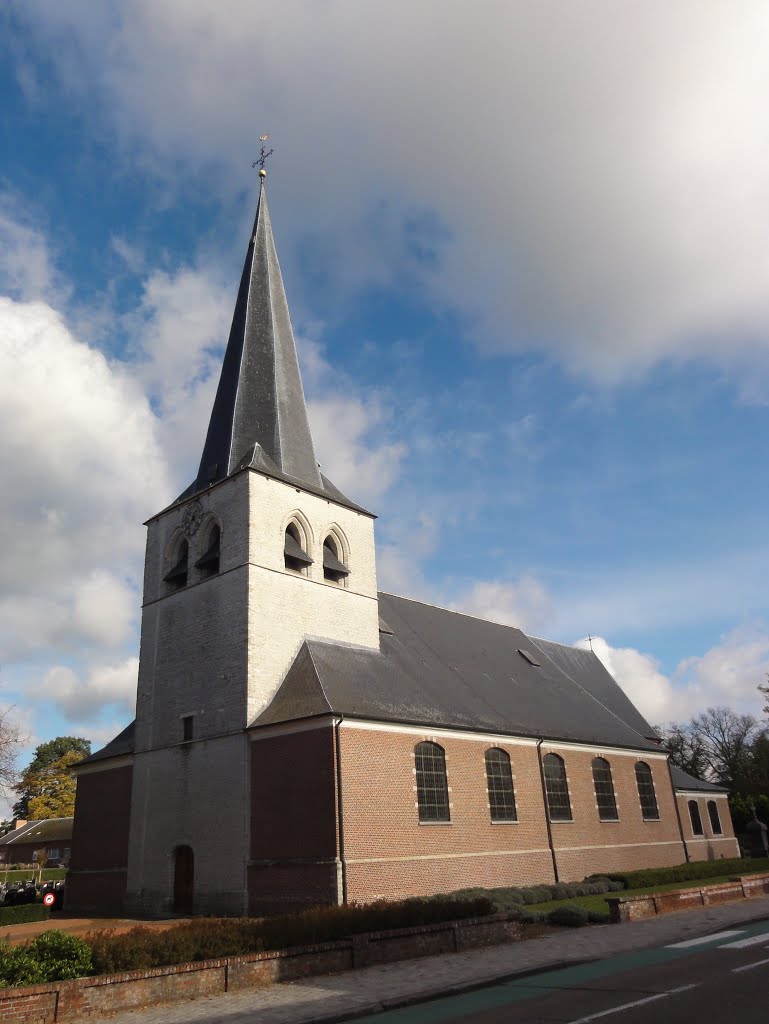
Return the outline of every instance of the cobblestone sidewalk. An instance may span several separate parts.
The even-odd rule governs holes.
[[[105,1019],[110,1024],[311,1024],[317,1024],[369,1013],[482,985],[511,975],[572,962],[603,958],[619,953],[679,941],[758,919],[769,918],[769,897],[742,902],[680,912],[644,921],[564,930],[540,938],[459,954],[449,954],[363,969],[342,974],[273,985],[267,988],[148,1008],[142,1012],[127,1013]]]

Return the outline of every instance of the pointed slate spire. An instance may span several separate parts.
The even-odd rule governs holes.
[[[197,479],[188,492],[202,489],[224,478],[245,465],[274,465],[280,473],[306,485],[312,490],[325,490],[313,447],[288,306],[273,237],[262,176],[254,226],[243,270],[227,347]]]

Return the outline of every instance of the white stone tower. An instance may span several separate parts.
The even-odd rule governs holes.
[[[197,478],[175,503],[148,521],[128,861],[126,909],[145,912],[243,913],[247,906],[246,882],[250,829],[259,827],[250,815],[248,726],[272,698],[307,635],[377,649],[379,644],[373,515],[343,496],[320,472],[313,447],[288,308],[273,239],[262,176],[256,217],[243,271],[223,367]]]

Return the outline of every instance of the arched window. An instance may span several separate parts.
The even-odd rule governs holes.
[[[208,534],[205,546],[204,552],[195,564],[206,575],[213,575],[219,572],[220,564],[221,532],[218,524],[213,524]]]
[[[704,835],[704,832],[698,804],[696,800],[693,799],[688,801],[688,807],[693,835],[698,836]]]
[[[640,805],[644,820],[659,820],[659,813],[651,768],[647,763],[639,761],[635,766],[635,772]]]
[[[308,555],[303,546],[303,539],[296,523],[292,522],[286,527],[284,543],[284,563],[286,568],[300,572],[304,570],[313,563],[313,559]]]
[[[707,801],[707,808],[712,831],[714,835],[718,835],[722,834],[722,828],[719,814],[716,802],[713,800]]]
[[[323,542],[323,565],[324,579],[328,581],[338,583],[344,580],[345,577],[349,575],[349,571],[340,557],[340,547],[337,541],[332,535],[328,535]]]
[[[419,822],[450,821],[450,814],[444,749],[437,744],[430,742],[421,742],[414,747]]]
[[[610,764],[606,759],[598,757],[592,760],[592,771],[599,818],[603,821],[611,821],[618,820],[618,814]]]
[[[555,754],[547,754],[543,759],[543,765],[549,817],[551,821],[570,821],[572,818],[565,764],[562,758]]]
[[[498,748],[489,748],[485,754],[485,759],[488,797],[491,821],[516,821],[517,817],[510,759],[506,752]]]
[[[182,539],[177,548],[173,558],[171,567],[164,577],[164,581],[169,583],[178,588],[185,586],[187,584],[188,574],[189,548],[186,539]]]

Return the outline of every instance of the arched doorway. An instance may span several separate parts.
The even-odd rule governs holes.
[[[176,913],[185,914],[191,914],[193,910],[194,878],[194,856],[192,848],[186,845],[177,847],[174,852],[174,894],[173,909]]]

